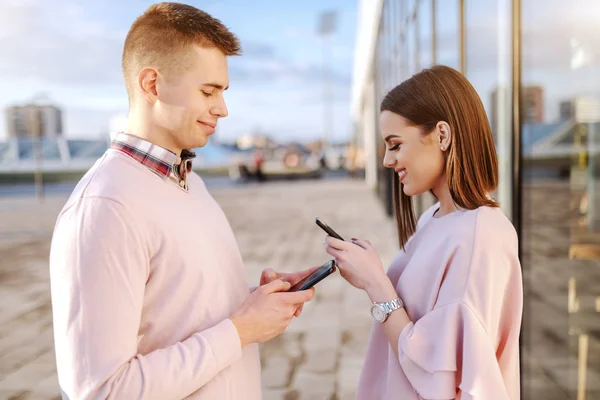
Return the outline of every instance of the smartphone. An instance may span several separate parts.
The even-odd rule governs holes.
[[[343,241],[344,239],[325,223],[319,220],[318,216],[315,221],[317,225],[323,229],[329,236],[336,238]]]
[[[309,289],[328,276],[335,272],[336,269],[335,264],[335,260],[330,260],[317,269],[317,270],[307,277],[303,279],[291,287],[288,291],[291,292],[300,291]]]

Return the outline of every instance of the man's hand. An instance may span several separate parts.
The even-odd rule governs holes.
[[[260,280],[260,284],[261,286],[269,283],[277,279],[290,283],[290,287],[316,271],[320,267],[316,267],[310,268],[305,270],[293,273],[279,273],[270,268],[263,270]],[[303,303],[298,308],[294,314],[297,317],[299,317],[301,313],[303,308]]]
[[[286,292],[292,286],[287,282],[277,279],[259,287],[243,302],[238,310],[232,315],[231,319],[237,330],[243,347],[251,343],[261,343],[269,340],[279,335],[287,328],[299,306],[305,302],[311,300],[314,294],[314,289],[295,292]]]

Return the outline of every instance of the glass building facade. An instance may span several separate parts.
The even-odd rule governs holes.
[[[390,89],[420,70],[434,64],[448,65],[462,72],[478,91],[487,111],[499,157],[500,184],[494,196],[519,233],[525,293],[525,302],[521,343],[522,399],[600,399],[600,180],[600,27],[600,2],[596,0],[374,0],[360,9],[372,20],[359,23],[359,35],[372,35],[371,45],[365,38],[357,56],[366,55],[367,63],[357,68],[361,76],[355,80],[354,123],[358,140],[372,156],[367,165],[367,180],[376,191],[390,216],[393,212],[391,196],[391,171],[382,167],[384,145],[378,130],[378,109],[383,97]],[[434,201],[424,194],[415,204],[418,214]]]

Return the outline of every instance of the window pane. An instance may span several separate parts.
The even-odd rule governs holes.
[[[458,70],[459,68],[459,4],[458,0],[436,0],[437,44],[437,63],[444,65],[449,66]]]
[[[419,53],[419,59],[418,61],[420,69],[429,67],[432,63],[432,17],[431,12],[432,4],[432,0],[421,0],[419,3],[419,7],[417,17],[417,25]]]
[[[523,198],[523,262],[526,291],[526,302],[523,337],[524,343],[524,397],[530,399],[600,398],[600,197],[598,177],[598,150],[600,131],[599,97],[600,93],[600,3],[596,0],[522,0],[523,46],[522,130],[524,167]]]
[[[510,218],[512,214],[512,162],[511,89],[511,33],[510,29],[511,11],[511,0],[481,0],[468,2],[465,6],[466,12],[466,30],[467,76],[477,91],[485,107],[494,137],[499,161],[499,183],[498,190],[493,195],[499,201],[504,212]]]

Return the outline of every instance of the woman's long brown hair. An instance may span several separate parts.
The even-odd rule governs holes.
[[[380,111],[388,111],[398,114],[420,128],[424,135],[431,133],[439,121],[444,121],[449,124],[452,134],[452,140],[447,154],[445,170],[451,195],[456,205],[464,209],[475,209],[482,206],[498,207],[498,203],[488,197],[488,193],[496,189],[498,182],[498,164],[496,151],[490,126],[484,107],[479,96],[468,80],[458,71],[446,66],[435,66],[418,73],[394,88],[383,99]],[[416,229],[416,219],[410,197],[404,194],[398,175],[394,174],[393,195],[400,247],[403,248]]]

